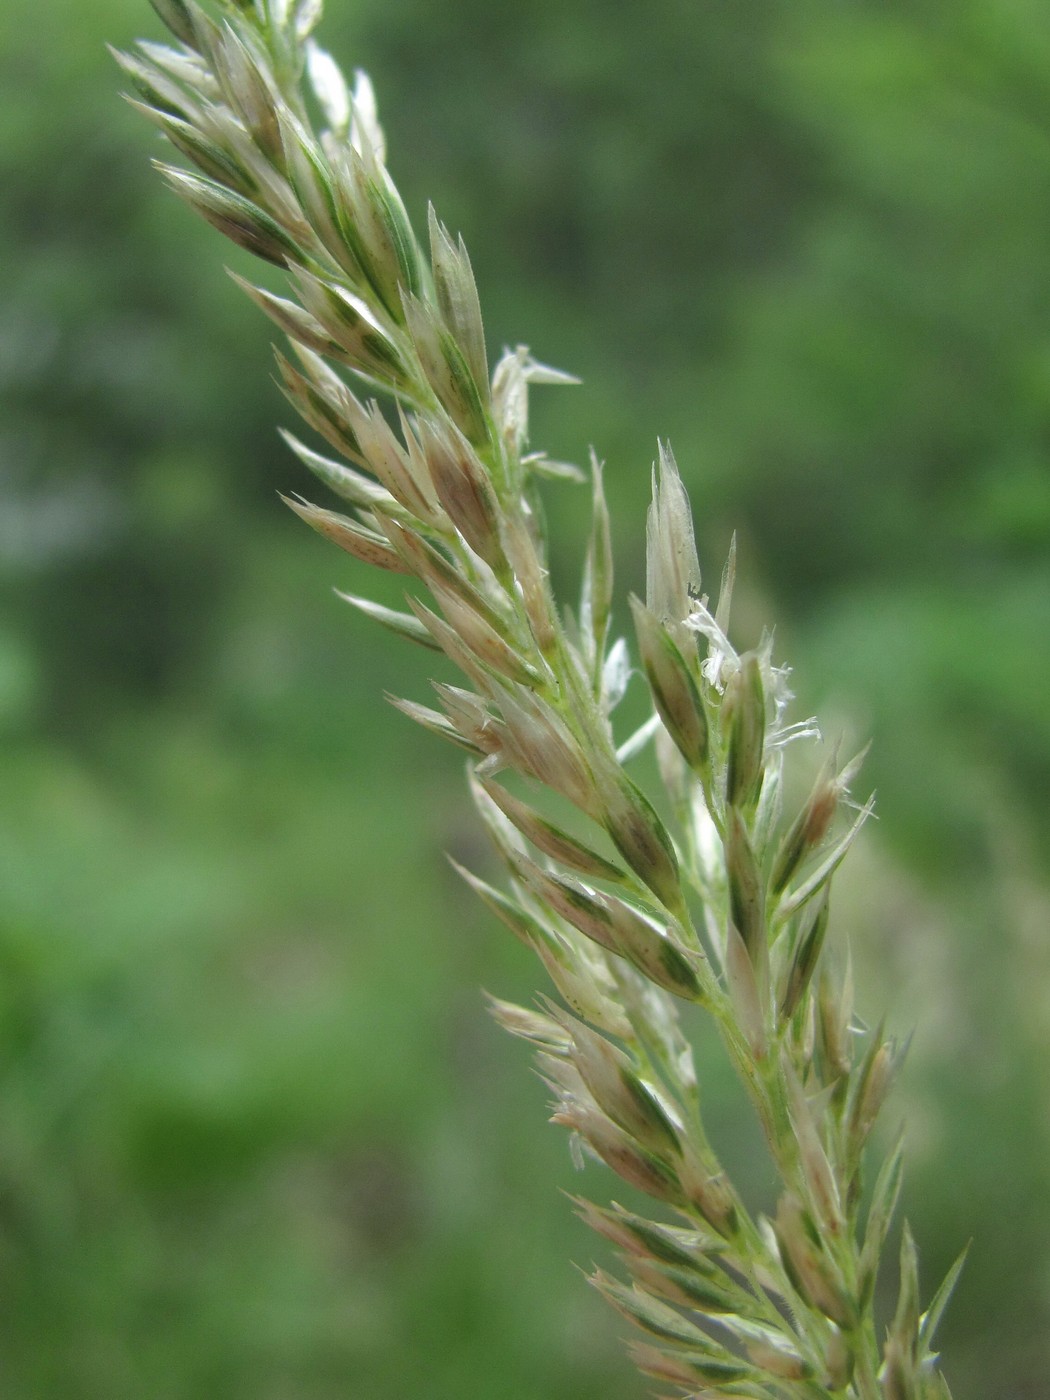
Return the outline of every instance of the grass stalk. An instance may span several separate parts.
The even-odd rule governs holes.
[[[615,711],[631,672],[627,642],[612,636],[612,556],[600,465],[591,464],[592,518],[580,597],[572,611],[552,595],[535,496],[541,478],[564,471],[528,446],[530,388],[573,381],[516,348],[489,368],[480,304],[466,249],[431,212],[426,240],[416,235],[387,169],[385,143],[366,76],[349,84],[316,39],[320,0],[153,0],[173,39],[118,58],[142,111],[198,170],[157,163],[174,192],[234,242],[288,273],[291,300],[237,279],[290,342],[294,360],[278,357],[287,397],[339,457],[289,441],[342,508],[288,501],[303,520],[368,567],[399,572],[410,586],[405,614],[356,596],[347,600],[392,631],[445,653],[462,680],[435,686],[438,707],[399,700],[403,712],[469,753],[472,794],[505,872],[502,889],[466,871],[466,880],[543,963],[558,996],[530,1009],[494,1002],[497,1020],[533,1045],[559,1121],[584,1151],[653,1199],[652,1217],[581,1203],[582,1215],[618,1249],[629,1284],[598,1270],[593,1284],[651,1338],[634,1353],[640,1369],[689,1396],[942,1400],[949,1395],[920,1312],[910,1233],[902,1245],[900,1301],[880,1345],[874,1289],[899,1188],[899,1156],[884,1167],[865,1214],[860,1169],[901,1054],[895,1042],[856,1023],[848,979],[836,978],[824,952],[831,880],[872,807],[848,797],[860,764],[827,761],[807,802],[785,814],[785,765],[819,736],[814,721],[788,723],[787,670],[773,662],[771,639],[740,653],[729,638],[735,550],[713,606],[702,590],[688,499],[670,448],[660,445],[648,518],[646,598],[630,600],[652,718],[635,736],[621,735]],[[721,1165],[701,1119],[693,1054],[678,1009],[692,1003],[710,1014],[767,1140],[779,1181],[774,1210],[751,1210]],[[644,740],[655,746],[664,792],[651,797],[641,788],[632,754]],[[569,830],[550,813],[574,808]]]

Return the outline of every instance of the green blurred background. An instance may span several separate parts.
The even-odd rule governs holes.
[[[538,980],[525,955],[463,894],[442,854],[484,863],[456,759],[381,703],[382,690],[426,697],[428,659],[371,630],[328,591],[368,581],[281,510],[274,491],[304,484],[272,429],[291,415],[271,382],[267,326],[222,273],[232,254],[162,189],[147,165],[156,138],[115,96],[121,82],[102,45],[161,34],[145,0],[5,0],[0,19],[0,1390],[3,1400],[395,1400],[630,1400],[650,1392],[622,1358],[618,1324],[570,1266],[602,1255],[557,1188],[608,1197],[602,1172],[575,1173],[524,1051],[489,1023],[477,987],[527,999]],[[942,1342],[956,1400],[1050,1397],[1050,815],[1050,21],[1038,0],[648,0],[330,0],[324,42],[375,79],[397,179],[417,219],[429,198],[472,248],[492,350],[521,341],[586,382],[535,398],[535,442],[577,461],[592,440],[607,461],[623,595],[642,581],[642,520],[656,433],[670,436],[691,489],[709,575],[717,575],[733,527],[741,534],[743,637],[777,618],[780,655],[795,664],[800,714],[819,709],[828,732],[876,738],[868,772],[881,804],[838,901],[862,984],[861,1007],[917,1034],[888,1127],[907,1117],[911,1142],[908,1200],[930,1289],[970,1235],[976,1244]],[[703,1070],[718,1142],[764,1199],[746,1117],[716,1057]],[[565,487],[552,514],[558,579],[574,588],[584,500]]]

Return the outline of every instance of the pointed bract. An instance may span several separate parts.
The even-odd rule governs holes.
[[[700,577],[689,502],[673,455],[668,445],[660,443],[659,458],[653,477],[653,496],[647,523],[647,577],[646,604],[659,620],[670,626],[677,640],[678,631],[689,612],[691,599],[699,593]]]

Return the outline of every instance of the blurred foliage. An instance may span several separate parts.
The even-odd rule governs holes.
[[[159,31],[144,0],[7,0],[0,16],[0,1322],[0,1392],[11,1400],[176,1397],[583,1400],[644,1394],[618,1350],[618,1328],[568,1266],[596,1252],[556,1188],[582,1189],[521,1055],[489,1026],[475,987],[528,998],[534,971],[458,888],[440,851],[485,860],[460,794],[459,764],[382,707],[379,692],[425,693],[426,658],[402,654],[323,592],[358,575],[279,513],[273,491],[297,479],[272,430],[288,413],[268,379],[267,328],[221,272],[231,255],[150,179],[151,134],[113,96],[120,82],[102,47]],[[430,197],[471,246],[493,347],[519,341],[585,377],[585,388],[537,397],[536,439],[577,460],[592,439],[607,460],[624,589],[641,585],[642,517],[656,432],[669,434],[688,477],[712,574],[735,526],[742,535],[744,633],[775,616],[805,705],[850,735],[875,734],[870,770],[882,813],[841,901],[867,1009],[919,1028],[902,1098],[912,1136],[909,1200],[930,1287],[970,1234],[976,1246],[942,1340],[957,1400],[1042,1398],[1050,1368],[1050,938],[1050,704],[1050,27],[1037,0],[624,2],[329,0],[326,43],[375,78],[398,180],[417,218]],[[747,1171],[754,1145],[716,1056],[707,1066],[708,1099],[728,1156]],[[552,514],[557,578],[574,587],[580,506],[565,494]]]

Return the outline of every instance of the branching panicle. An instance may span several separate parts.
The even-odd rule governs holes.
[[[663,1207],[660,1220],[580,1202],[582,1217],[619,1250],[630,1285],[597,1271],[592,1281],[612,1304],[656,1340],[634,1350],[640,1369],[692,1396],[942,1400],[948,1393],[930,1345],[957,1270],[923,1313],[912,1236],[904,1229],[899,1302],[882,1339],[873,1314],[876,1275],[901,1186],[900,1147],[880,1170],[866,1213],[860,1179],[866,1145],[902,1054],[880,1029],[860,1039],[848,983],[833,977],[825,960],[831,878],[872,807],[841,817],[860,762],[826,764],[803,807],[782,817],[784,747],[816,733],[815,723],[787,724],[787,671],[773,665],[769,640],[740,655],[728,638],[735,546],[713,612],[702,590],[688,500],[670,449],[660,445],[647,528],[647,599],[630,603],[654,717],[635,736],[617,735],[612,713],[631,673],[626,644],[612,633],[612,554],[600,463],[592,461],[593,512],[576,619],[552,597],[532,478],[581,475],[528,449],[528,387],[573,382],[516,347],[489,369],[478,293],[466,249],[430,211],[427,242],[418,240],[388,172],[370,84],[360,73],[351,87],[313,38],[321,0],[152,0],[175,42],[118,57],[143,110],[197,173],[158,164],[175,192],[236,243],[288,272],[290,299],[236,279],[291,342],[294,361],[277,354],[285,394],[339,460],[287,436],[300,461],[342,502],[340,510],[289,499],[300,518],[362,562],[405,575],[421,586],[401,612],[351,594],[346,601],[396,633],[445,654],[465,676],[465,685],[436,685],[437,708],[397,699],[399,709],[469,753],[472,795],[507,872],[503,889],[462,871],[482,899],[541,960],[564,1004],[529,1010],[494,1001],[496,1019],[534,1045],[560,1121],[580,1147]],[[771,1219],[751,1212],[724,1171],[700,1118],[693,1058],[677,1017],[681,1002],[698,1004],[713,1020],[765,1134],[781,1183]],[[629,771],[632,754],[654,735],[672,829]],[[577,820],[551,816],[545,793],[576,810]]]

